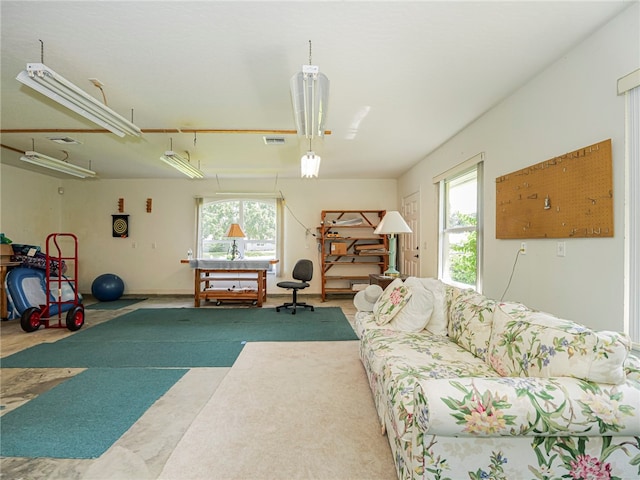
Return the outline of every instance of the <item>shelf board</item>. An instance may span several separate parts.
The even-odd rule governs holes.
[[[358,292],[349,288],[325,288],[325,293],[328,294],[339,294],[337,293],[344,294],[354,294]]]
[[[375,229],[376,225],[361,224],[353,225],[341,225],[330,224],[326,225],[322,225],[316,228],[319,230],[324,229],[330,229],[334,228],[338,229],[365,229],[363,228],[370,229]]]
[[[363,257],[381,257],[384,255],[388,255],[388,252],[383,252],[381,253],[327,253],[326,256],[329,257],[356,257],[354,258]]]
[[[373,266],[382,265],[385,263],[383,262],[351,262],[329,261],[325,261],[324,264],[327,265],[348,265],[369,266]]]
[[[340,280],[364,280],[369,281],[369,276],[348,275],[325,275],[324,277],[325,281]]]

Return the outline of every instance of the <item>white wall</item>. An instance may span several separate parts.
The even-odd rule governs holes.
[[[41,245],[44,251],[44,243],[48,234],[61,231],[62,196],[58,194],[58,187],[62,186],[62,181],[56,178],[31,172],[2,164],[0,168],[0,231],[15,243]]]
[[[73,233],[79,238],[79,286],[81,292],[90,293],[92,280],[102,273],[114,273],[124,278],[126,294],[189,294],[193,292],[193,271],[186,265],[179,263],[189,248],[195,248],[195,196],[214,196],[216,191],[274,191],[274,180],[221,180],[219,186],[216,180],[60,180],[2,164],[2,230],[13,242],[44,245],[48,233],[63,231]],[[308,257],[315,262],[315,273],[309,293],[320,293],[321,287],[318,249],[315,237],[306,234],[307,227],[314,234],[323,209],[397,209],[397,180],[345,180],[341,181],[292,179],[278,181],[275,190],[281,191],[285,198],[284,257],[280,259],[283,276],[288,279],[295,260]],[[130,236],[125,239],[112,237],[111,214],[118,214],[118,198],[124,198],[124,213],[129,215]],[[268,291],[286,293],[274,286],[281,278],[269,276]],[[146,198],[152,198],[152,213],[146,213]],[[58,186],[64,186],[64,195],[57,194]]]
[[[556,257],[556,239],[528,240],[527,256],[520,256],[511,286],[505,299],[520,301],[531,307],[576,320],[594,328],[623,330],[624,134],[624,98],[616,95],[616,79],[638,68],[640,56],[640,5],[636,3],[561,58],[499,105],[470,125],[404,175],[399,181],[398,190],[401,198],[415,191],[421,191],[421,235],[427,246],[421,257],[422,276],[437,276],[437,193],[431,179],[454,165],[485,151],[484,212],[484,294],[499,299],[507,285],[520,240],[496,240],[495,235],[495,179],[499,176],[606,139],[612,138],[614,194],[614,238],[566,239],[566,257]],[[471,75],[469,88],[473,88]]]

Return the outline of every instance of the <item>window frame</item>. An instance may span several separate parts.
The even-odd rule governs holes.
[[[483,279],[483,227],[484,223],[483,214],[483,166],[484,154],[481,153],[453,168],[434,178],[434,183],[438,183],[439,215],[438,266],[438,278],[448,283],[465,288],[471,287],[482,293]],[[450,234],[470,232],[476,231],[476,280],[474,285],[465,284],[449,279],[445,271],[447,267],[449,255],[448,240]],[[449,216],[448,207],[449,184],[475,171],[476,186],[476,226],[464,226],[448,227],[447,223]]]
[[[272,260],[278,258],[281,247],[281,220],[280,203],[278,198],[274,198],[234,197],[221,199],[217,198],[198,197],[196,203],[197,207],[196,218],[196,252],[197,258],[216,260],[225,260],[228,258],[212,257],[204,250],[205,244],[205,240],[202,233],[203,229],[202,224],[203,220],[202,209],[211,205],[239,202],[239,210],[237,216],[230,220],[231,222],[238,223],[246,234],[247,230],[244,226],[245,220],[244,205],[248,202],[255,202],[273,205],[275,216],[275,235],[273,239],[268,239],[269,243],[273,243],[274,247],[274,252],[273,256],[267,256],[259,259],[267,259]],[[264,242],[264,239],[260,239],[243,238],[241,239],[236,239],[240,258],[244,257],[247,250],[247,245],[254,243]],[[227,257],[233,243],[233,239],[228,239],[224,237],[213,239],[214,243],[226,245],[226,252],[223,256]],[[225,227],[225,234],[228,228],[229,227]]]
[[[634,351],[640,353],[640,299],[636,293],[640,287],[640,226],[638,218],[640,214],[640,147],[640,68],[617,80],[618,95],[625,95],[625,233],[624,254],[625,258],[624,267],[624,330],[631,338]]]

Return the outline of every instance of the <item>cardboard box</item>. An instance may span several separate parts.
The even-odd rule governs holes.
[[[12,246],[8,244],[0,244],[0,259],[3,263],[8,262],[11,260],[11,256],[14,254]]]
[[[347,247],[346,243],[338,242],[332,242],[330,245],[330,250],[332,255],[343,255],[347,254]]]

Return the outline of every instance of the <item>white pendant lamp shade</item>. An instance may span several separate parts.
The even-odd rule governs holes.
[[[304,178],[309,178],[318,177],[321,160],[321,156],[315,155],[313,151],[310,151],[301,158],[301,176]]]

